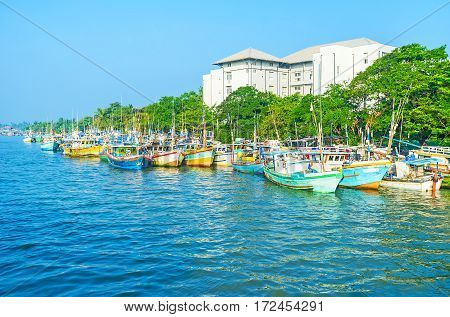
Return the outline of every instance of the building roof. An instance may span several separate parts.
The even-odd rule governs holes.
[[[271,61],[279,62],[282,61],[278,58],[262,51],[252,48],[248,48],[246,49],[215,62],[213,65],[218,65],[229,62],[250,59],[254,59],[258,60]]]
[[[313,54],[319,53],[321,48],[326,46],[337,45],[351,48],[361,46],[375,44],[382,44],[375,41],[371,40],[367,38],[358,38],[355,39],[344,41],[330,43],[319,45],[309,47],[296,52],[285,57],[281,59],[282,62],[291,64],[303,62],[308,61],[312,61]]]

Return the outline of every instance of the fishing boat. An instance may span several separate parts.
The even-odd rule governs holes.
[[[96,140],[87,138],[85,139],[75,140],[72,142],[65,145],[63,153],[67,156],[72,157],[98,157],[103,148],[102,145],[98,144]]]
[[[411,190],[423,192],[434,192],[440,189],[443,179],[442,175],[437,171],[431,173],[427,173],[425,167],[431,165],[438,165],[438,160],[431,158],[426,159],[421,159],[409,161],[398,161],[393,164],[382,181],[380,185],[382,187],[392,188],[406,190]]]
[[[168,167],[177,167],[181,165],[183,161],[184,157],[183,153],[180,149],[176,149],[172,146],[153,146],[150,154],[145,154],[145,158],[151,166]]]
[[[144,158],[144,150],[142,147],[135,145],[112,145],[107,153],[108,160],[111,166],[122,169],[131,170],[139,170],[147,166],[146,160]]]
[[[36,142],[34,138],[30,136],[25,136],[23,140],[24,143],[32,143]]]
[[[41,150],[46,151],[51,151],[55,152],[58,150],[59,146],[59,144],[56,138],[52,136],[48,136],[44,138],[41,144]]]
[[[233,169],[239,172],[251,174],[264,174],[264,163],[262,160],[262,158],[257,150],[248,150],[241,155],[237,160],[232,162]]]
[[[391,164],[389,160],[375,160],[371,161],[358,161],[352,162],[348,164],[344,164],[342,169],[343,177],[338,186],[360,189],[378,189],[379,186],[384,176],[388,170]]]
[[[40,143],[43,141],[43,136],[39,134],[38,134],[34,136],[35,142]]]
[[[296,189],[309,190],[316,192],[330,193],[335,191],[342,178],[342,171],[337,171],[319,172],[311,168],[310,161],[302,158],[302,156],[294,152],[286,152],[273,154],[271,159],[267,158],[264,168],[264,174],[267,179],[276,184],[287,187]]]
[[[215,166],[220,166],[225,167],[232,166],[232,152],[229,148],[229,146],[223,144],[219,144],[214,146],[214,150],[215,154],[213,162],[214,167]]]
[[[244,173],[255,174],[264,174],[264,164],[262,160],[264,156],[259,151],[257,145],[257,136],[256,123],[255,121],[254,130],[254,137],[253,144],[249,145],[247,151],[243,152],[241,156],[235,161],[234,159],[234,155],[232,155],[233,160],[232,165],[234,170]],[[234,143],[232,147],[234,153]]]
[[[196,144],[188,144],[184,153],[184,161],[186,166],[206,167],[210,167],[212,165],[214,158],[214,147],[202,147]]]
[[[107,153],[109,149],[109,146],[108,145],[104,145],[102,148],[102,149],[99,154],[99,157],[101,161],[108,163],[109,161]]]
[[[184,155],[181,149],[175,148],[175,112],[173,109],[172,114],[172,121],[171,136],[170,141],[165,142],[162,140],[154,144],[151,149],[151,154],[144,155],[147,162],[153,166],[164,167],[177,167],[181,165],[184,159]]]
[[[203,141],[202,145],[195,143],[187,144],[184,154],[184,161],[187,166],[206,167],[211,167],[215,156],[214,147],[210,146],[207,146],[206,124],[205,117],[204,104],[202,110],[202,122],[203,128],[202,137]]]

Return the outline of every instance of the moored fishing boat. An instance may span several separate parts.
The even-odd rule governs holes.
[[[146,160],[144,158],[144,151],[142,147],[134,145],[112,145],[107,153],[108,160],[111,166],[122,169],[133,170],[139,170],[147,166]]]
[[[38,134],[34,136],[35,142],[40,143],[43,141],[43,136],[39,134]]]
[[[25,136],[23,140],[24,143],[32,143],[36,142],[34,138],[30,136]]]
[[[46,151],[51,151],[55,152],[58,150],[59,146],[59,144],[56,139],[52,136],[48,137],[45,137],[42,142],[41,145],[41,150]]]
[[[272,155],[272,160],[266,160],[266,163],[264,167],[264,174],[267,179],[276,184],[287,187],[296,189],[311,190],[315,192],[320,192],[327,193],[334,192],[342,178],[342,171],[337,171],[319,172],[310,168],[310,162],[299,157],[295,153],[287,152]]]
[[[167,167],[176,167],[180,166],[183,160],[184,156],[182,152],[178,150],[168,150],[164,151],[157,151],[150,155],[145,155],[146,160],[150,162],[152,166]]]
[[[391,164],[389,160],[375,160],[373,161],[358,161],[352,162],[348,164],[344,164],[342,170],[343,178],[339,184],[339,186],[360,189],[378,189],[382,179],[388,170]]]
[[[200,147],[196,145],[188,145],[188,146],[184,153],[184,161],[187,166],[204,167],[210,167],[214,159],[214,151],[213,147]]]
[[[215,166],[220,166],[224,167],[231,166],[232,164],[232,153],[230,150],[227,145],[220,144],[214,146],[215,154],[213,162],[214,167]]]
[[[438,172],[428,173],[424,170],[426,166],[438,163],[437,159],[429,158],[427,159],[422,159],[410,161],[398,161],[393,164],[387,174],[383,179],[380,185],[382,187],[392,188],[406,190],[411,190],[423,192],[434,192],[440,189],[443,179],[442,175]]]
[[[109,146],[108,145],[104,145],[102,148],[102,149],[99,154],[99,157],[101,161],[108,163],[109,161],[107,153],[109,149]]]
[[[251,150],[249,151],[244,151],[241,156],[237,160],[232,162],[233,169],[240,172],[244,173],[253,174],[264,174],[264,163],[261,159],[259,152],[256,150]]]
[[[91,139],[80,139],[67,144],[64,148],[64,155],[71,157],[98,157],[103,147],[96,142],[98,141]]]

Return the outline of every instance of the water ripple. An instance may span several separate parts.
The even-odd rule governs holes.
[[[435,200],[428,195],[383,190],[372,192],[339,189],[335,194],[324,195],[281,188],[257,176],[239,174],[227,169],[211,169],[188,168],[172,169],[158,168],[132,172],[113,169],[96,159],[69,159],[58,154],[41,152],[37,144],[23,144],[19,138],[0,137],[0,144],[0,282],[0,295],[7,296],[322,296],[420,296],[449,295],[449,212],[450,192],[443,190]]]

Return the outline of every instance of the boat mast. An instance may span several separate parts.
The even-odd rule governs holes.
[[[172,116],[172,123],[171,140],[171,150],[172,152],[174,148],[175,138],[175,110],[173,107]]]
[[[207,148],[206,147],[206,130],[205,113],[205,107],[203,102],[202,104],[202,116],[203,132],[203,149]]]

